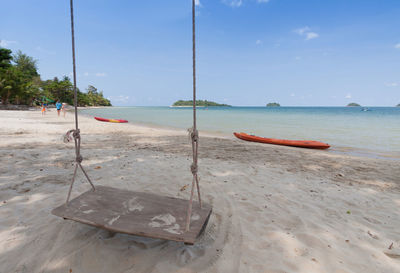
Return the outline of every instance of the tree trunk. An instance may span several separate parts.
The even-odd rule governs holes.
[[[9,91],[5,92],[2,98],[2,104],[4,105],[8,105],[9,95],[10,97],[10,91],[8,90]]]

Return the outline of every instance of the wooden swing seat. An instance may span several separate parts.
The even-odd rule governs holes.
[[[155,194],[125,190],[102,186],[98,186],[94,189],[85,192],[67,203],[52,210],[52,214],[61,217],[117,233],[121,233],[168,240],[179,241],[189,244],[194,244],[196,239],[204,230],[208,222],[212,209],[209,204],[203,203],[201,209],[198,202],[193,201],[193,208],[191,216],[190,227],[189,231],[185,232],[185,225],[188,201],[183,199],[161,196]]]

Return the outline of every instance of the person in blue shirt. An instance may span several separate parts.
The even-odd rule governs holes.
[[[62,103],[58,100],[57,99],[56,106],[58,116],[60,116],[60,112],[62,107]]]

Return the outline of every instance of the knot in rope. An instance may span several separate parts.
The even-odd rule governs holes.
[[[192,163],[191,166],[191,171],[193,175],[196,175],[198,171],[198,167],[197,164]]]
[[[81,163],[83,160],[83,158],[80,153],[80,140],[81,138],[79,129],[71,129],[65,134],[64,138],[64,142],[70,142],[73,138],[75,141],[75,145],[76,161],[77,163]]]
[[[75,139],[79,139],[80,137],[80,130],[78,129],[72,130],[73,132],[73,136]]]
[[[189,139],[191,139],[191,141],[196,142],[198,142],[199,138],[198,130],[196,129],[195,131],[193,127],[192,127],[188,129],[189,135]]]
[[[79,154],[80,155],[76,156],[76,162],[81,163],[83,161],[83,157]]]

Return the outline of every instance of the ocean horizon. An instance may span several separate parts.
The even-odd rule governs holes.
[[[330,150],[334,152],[355,154],[363,156],[380,157],[391,159],[400,159],[400,107],[378,107],[374,106],[352,107],[328,106],[286,106],[276,107],[254,106],[232,106],[230,107],[199,107],[197,113],[199,131],[227,137],[232,137],[233,132],[244,132],[264,137],[285,139],[304,140],[315,140],[328,143],[332,146]],[[192,107],[148,106],[115,106],[112,107],[80,109],[80,113],[91,116],[97,116],[107,118],[125,119],[132,123],[147,126],[184,129],[192,127]]]

